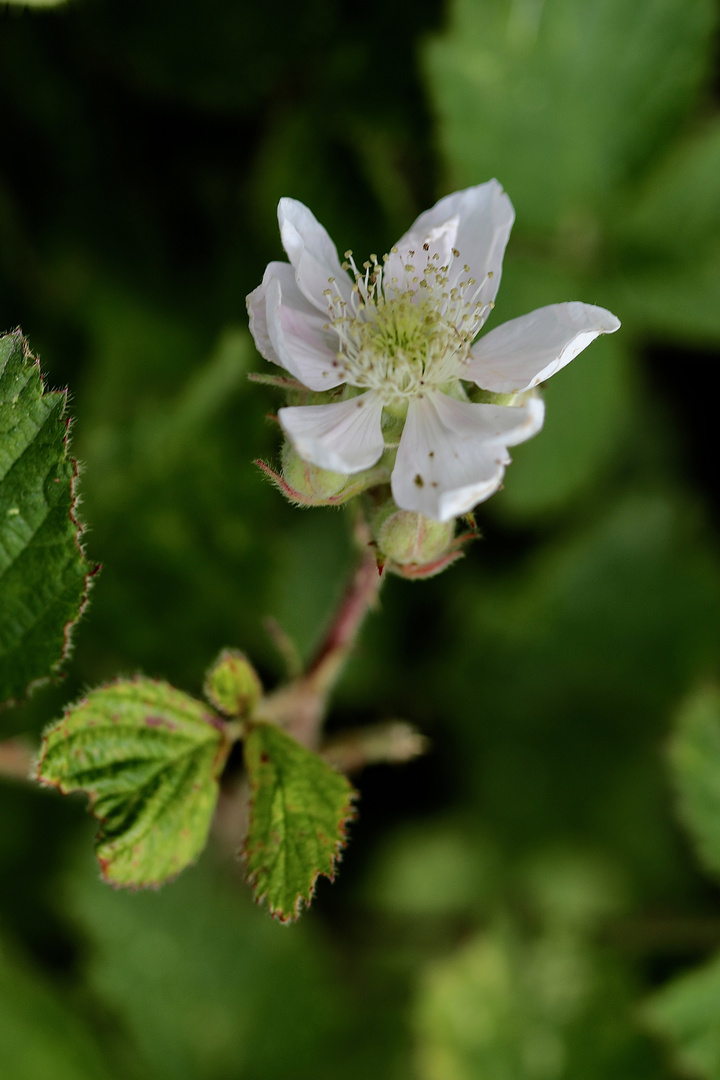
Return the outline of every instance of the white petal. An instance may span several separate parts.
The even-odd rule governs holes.
[[[322,312],[327,313],[328,307],[325,290],[336,285],[341,291],[344,298],[349,299],[351,288],[351,282],[346,272],[342,270],[336,248],[324,227],[319,223],[310,210],[297,200],[282,197],[278,206],[278,218],[282,242],[295,272],[295,276],[300,289],[307,299]]]
[[[278,363],[311,389],[317,391],[332,389],[344,382],[344,372],[331,345],[338,343],[334,332],[326,330],[327,320],[300,294],[291,266],[283,263],[273,263],[265,276],[265,316],[268,338]]]
[[[442,223],[420,232],[409,231],[394,247],[397,249],[390,252],[383,273],[386,295],[389,290],[404,292],[408,290],[417,291],[418,283],[422,278],[424,269],[429,262],[439,267],[449,265],[453,260],[452,252],[456,242],[459,219],[455,216]],[[419,279],[413,283],[413,278]]]
[[[400,251],[408,246],[408,239],[426,235],[434,228],[457,218],[457,232],[453,245],[461,253],[450,271],[451,284],[465,276],[462,268],[466,263],[470,268],[470,274],[482,288],[477,297],[477,304],[487,304],[494,300],[500,284],[503,256],[514,219],[514,211],[510,200],[496,179],[483,184],[448,195],[418,217],[408,232],[396,245]]]
[[[501,406],[459,402],[437,391],[411,401],[392,476],[392,491],[395,502],[402,509],[419,512],[436,520],[446,521],[470,511],[475,505],[491,496],[500,486],[506,466],[511,461],[506,448],[529,439],[541,429],[544,417],[544,406],[540,398],[532,398],[524,406]]]
[[[534,387],[554,374],[568,363],[600,334],[616,332],[620,325],[619,319],[603,308],[576,302],[547,306],[508,322],[486,334],[474,345],[463,377],[474,380],[480,388],[499,393],[515,393]]]
[[[378,461],[385,449],[381,426],[382,401],[373,391],[339,403],[281,408],[278,413],[279,421],[301,457],[322,468],[349,475],[370,467]]]
[[[278,262],[273,262],[268,265],[261,284],[247,296],[246,302],[249,318],[249,327],[257,348],[261,355],[269,361],[277,364],[281,363],[271,343],[268,330],[266,304],[267,284],[274,271],[274,268],[286,265]]]

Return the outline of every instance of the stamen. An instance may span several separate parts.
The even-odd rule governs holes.
[[[492,305],[479,303],[480,293],[490,274],[479,283],[470,276],[470,268],[465,266],[466,279],[449,278],[450,267],[460,254],[454,247],[448,264],[440,265],[440,252],[431,252],[428,240],[421,246],[426,255],[426,265],[417,272],[413,262],[404,263],[404,278],[386,276],[390,255],[385,253],[380,264],[375,253],[358,268],[351,251],[346,252],[343,267],[354,278],[348,303],[334,278],[329,279],[330,288],[323,293],[328,299],[329,322],[326,326],[337,334],[339,350],[333,366],[342,368],[342,374],[349,385],[378,391],[388,403],[421,396],[427,388],[440,387],[462,376],[472,342]],[[414,259],[416,251],[407,251],[405,258]],[[393,247],[390,254],[399,255],[398,247]]]

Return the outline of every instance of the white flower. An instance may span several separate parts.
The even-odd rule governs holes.
[[[513,206],[496,180],[445,197],[420,217],[380,263],[374,255],[359,271],[349,251],[342,266],[329,235],[302,203],[284,197],[277,208],[282,241],[291,263],[271,262],[259,287],[248,298],[251,330],[261,355],[284,368],[312,391],[327,391],[346,385],[343,401],[279,409],[279,422],[302,458],[322,468],[350,475],[375,465],[387,448],[384,432],[404,422],[390,481],[397,506],[445,522],[465,513],[499,489],[509,457],[508,448],[534,436],[543,426],[544,404],[531,390],[563,367],[600,334],[617,331],[620,321],[605,309],[577,302],[549,305],[503,325],[474,341],[493,306],[501,276],[503,254],[514,219]],[[511,395],[512,404],[477,403],[467,399],[466,382],[494,395]]]

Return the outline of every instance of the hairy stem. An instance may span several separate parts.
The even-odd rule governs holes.
[[[326,698],[336,682],[350,654],[365,616],[372,606],[376,603],[383,576],[379,569],[373,549],[366,542],[361,558],[330,627],[306,674],[306,678],[316,692]]]

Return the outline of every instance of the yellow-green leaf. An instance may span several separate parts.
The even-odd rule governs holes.
[[[106,880],[117,886],[143,887],[157,885],[173,877],[197,858],[205,845],[218,794],[218,777],[230,747],[223,722],[209,707],[164,683],[140,677],[98,688],[68,710],[63,719],[45,733],[37,776],[42,784],[56,787],[64,794],[81,790],[89,796],[93,813],[100,823],[95,852]]]
[[[348,780],[316,755],[303,747],[277,727],[266,723],[253,724],[244,744],[244,758],[252,789],[250,824],[244,852],[248,877],[258,901],[265,899],[272,914],[284,922],[297,918],[304,904],[309,904],[319,875],[333,879],[336,861],[346,841],[346,825],[353,815],[352,802],[355,792]]]

